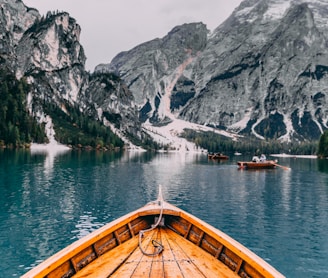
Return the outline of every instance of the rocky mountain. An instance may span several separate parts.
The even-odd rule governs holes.
[[[179,149],[189,149],[196,147],[179,137],[184,128],[205,131],[213,131],[237,141],[240,136],[283,141],[305,141],[318,140],[328,124],[328,42],[328,3],[324,0],[244,0],[234,11],[230,17],[211,33],[203,23],[183,24],[172,29],[165,37],[140,44],[129,51],[120,53],[108,64],[100,64],[92,74],[85,70],[86,55],[79,40],[81,29],[77,22],[65,12],[50,12],[43,18],[36,9],[26,7],[21,0],[0,0],[0,68],[14,73],[17,78],[26,78],[32,89],[27,98],[28,110],[41,122],[46,122],[45,105],[51,104],[60,108],[64,113],[69,114],[68,106],[73,107],[107,126],[128,143],[146,140],[151,137],[158,142]]]
[[[282,141],[298,141],[317,140],[327,127],[328,111],[327,99],[328,95],[328,2],[324,0],[307,1],[303,0],[244,0],[226,21],[210,33],[202,23],[185,24],[175,28],[163,38],[144,43],[129,51],[120,53],[108,64],[99,65],[95,70],[99,72],[114,72],[119,75],[133,94],[141,119],[148,130],[156,127],[156,132],[161,132],[158,126],[167,125],[179,120],[180,125],[191,123],[197,124],[201,127],[211,127],[218,131],[227,131],[226,135],[252,136],[262,139],[276,139]]]
[[[65,12],[50,12],[43,18],[36,9],[26,7],[21,0],[0,0],[0,27],[1,31],[0,52],[1,68],[11,72],[19,79],[24,77],[32,88],[27,100],[28,110],[41,122],[48,122],[45,111],[45,105],[49,104],[58,106],[63,112],[68,113],[67,105],[77,108],[84,113],[108,126],[122,138],[133,137],[142,138],[141,127],[138,117],[138,113],[134,104],[134,98],[120,78],[111,74],[90,74],[85,69],[86,56],[80,41],[81,27]]]

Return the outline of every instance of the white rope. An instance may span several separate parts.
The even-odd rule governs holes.
[[[142,238],[144,237],[144,233],[147,232],[154,230],[160,223],[161,222],[164,208],[163,199],[158,199],[158,202],[161,207],[160,214],[156,223],[152,225],[152,227],[148,229],[142,230],[140,230],[139,235],[139,247],[142,253],[147,256],[155,256],[161,253],[164,249],[163,245],[159,242],[155,240],[152,240],[152,242],[153,246],[157,249],[155,252],[151,253],[147,253],[142,247]]]

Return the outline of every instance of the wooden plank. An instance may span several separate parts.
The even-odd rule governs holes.
[[[114,278],[117,277],[134,277],[132,276],[139,262],[141,254],[139,247],[137,247],[126,262],[119,267],[116,271],[112,273],[110,277]]]
[[[217,258],[218,258],[218,252],[220,252],[221,253],[223,246],[220,242],[212,237],[205,233],[203,236],[203,238],[201,241],[200,247],[209,253]]]
[[[198,246],[200,246],[202,240],[204,235],[204,231],[202,231],[199,236],[198,240],[196,244]]]
[[[48,275],[47,274],[47,278],[67,277],[71,277],[68,275],[71,275],[75,273],[75,271],[70,261],[68,261],[53,271]]]
[[[119,235],[117,231],[114,231],[114,234],[118,244],[120,245],[121,243]]]
[[[96,254],[92,246],[88,246],[90,247],[86,248],[71,259],[71,261],[75,270],[78,271],[94,260],[96,259]]]
[[[189,233],[192,226],[192,225],[193,224],[189,223],[187,230],[184,236],[184,238],[187,238]]]
[[[166,233],[170,229],[166,228],[165,229],[161,229],[161,237],[162,243],[164,247],[164,250],[162,254],[163,266],[164,278],[173,277],[173,273],[175,275],[174,277],[180,278],[184,277],[182,273],[173,251],[171,248],[171,243],[170,245],[169,239]]]
[[[218,259],[223,249],[223,245],[221,245],[217,250],[217,251],[214,257],[217,259]]]
[[[153,257],[152,259],[152,263],[150,271],[149,277],[159,277],[157,278],[165,277],[164,266],[164,262],[162,253],[158,255]],[[159,228],[157,234],[156,232],[156,237],[154,237],[154,241],[155,240],[163,245],[162,234],[163,229]],[[162,252],[166,251],[164,248]]]
[[[157,259],[161,257],[161,255],[155,257],[144,255],[143,254],[133,274],[134,277],[158,277],[156,276],[150,276],[151,271],[153,264],[154,259]],[[161,240],[157,237],[161,235],[159,235],[159,230],[158,228],[154,230],[144,234],[144,239],[142,243],[143,248],[146,253],[152,254],[156,251],[155,248],[152,243],[152,240]]]
[[[190,230],[192,226],[192,224],[184,219],[179,217],[173,217],[175,218],[171,218],[170,221],[169,226],[174,230],[180,234],[186,237],[187,237]]]
[[[172,231],[167,230],[168,237],[171,243],[176,245],[175,250],[176,258],[180,256],[179,264],[185,277],[220,277],[227,278],[240,277],[226,266],[221,262],[206,252],[182,237],[177,235]],[[194,269],[198,269],[193,272],[189,272]],[[190,266],[192,263],[193,267]],[[185,259],[188,258],[188,260]]]
[[[166,229],[166,236],[175,259],[181,271],[182,277],[206,277],[201,273],[196,265],[193,261],[193,257],[189,256],[185,250],[184,251],[185,245],[186,243],[191,245],[194,246],[193,251],[194,253],[195,251],[195,247],[198,251],[199,248],[191,243],[187,240],[168,229]]]
[[[111,277],[115,278],[116,277],[138,277],[138,275],[140,275],[139,277],[148,277],[148,273],[146,276],[146,272],[149,273],[152,259],[153,258],[146,256],[145,257],[138,246],[128,259],[125,263],[125,264],[120,267]],[[142,241],[142,247],[143,247],[145,251],[150,252],[152,251],[150,244],[151,239],[155,231],[151,231],[144,234],[145,237]]]
[[[117,246],[117,242],[113,234],[113,233],[110,234],[102,238],[96,242],[94,244],[94,248],[97,254],[97,256],[99,256],[105,253],[111,249],[115,248]]]
[[[235,271],[237,273],[239,273],[241,267],[243,263],[243,260],[239,259],[237,267]]]
[[[89,277],[91,278],[94,277],[104,278],[102,277],[108,277],[111,273],[115,272],[116,268],[127,260],[132,253],[138,246],[138,237],[134,237],[128,241],[109,251],[88,265],[76,274],[72,277],[76,278]]]
[[[136,236],[135,235],[133,229],[130,222],[129,224],[128,222],[128,226],[132,237]]]
[[[191,230],[189,234],[189,237],[187,239],[197,245],[199,245],[198,242],[200,243],[202,239],[202,238],[204,235],[204,231],[197,227],[198,226],[193,225]]]

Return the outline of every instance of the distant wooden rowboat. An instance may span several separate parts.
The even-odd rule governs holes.
[[[42,277],[155,277],[272,277],[285,277],[262,259],[227,235],[192,215],[164,201],[160,193],[158,199],[137,210],[130,213],[104,226],[67,247],[25,274],[21,278]]]
[[[269,160],[265,161],[261,161],[257,162],[251,161],[238,161],[237,163],[239,167],[239,168],[244,169],[272,169],[276,167],[277,166],[277,162],[273,160]]]
[[[229,156],[219,153],[214,153],[212,154],[208,154],[208,158],[210,159],[219,160],[225,160],[229,159]]]

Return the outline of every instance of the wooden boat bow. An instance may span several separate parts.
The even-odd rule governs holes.
[[[224,233],[203,221],[165,201],[162,195],[160,186],[158,199],[149,203],[143,207],[109,223],[67,247],[21,277],[23,278],[42,277],[128,277],[246,277],[284,277],[281,273],[251,251]],[[157,253],[158,246],[152,244],[154,240],[162,245],[162,251]],[[139,237],[143,237],[140,243]]]

